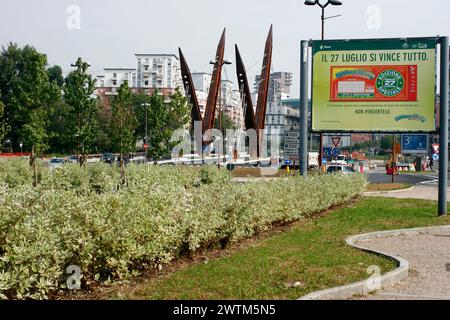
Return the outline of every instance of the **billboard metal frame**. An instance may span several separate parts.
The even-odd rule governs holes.
[[[314,131],[314,133],[326,132],[335,133],[367,133],[380,134],[384,133],[391,134],[428,134],[439,133],[440,148],[439,169],[439,187],[438,216],[447,215],[448,161],[449,157],[448,153],[449,115],[448,104],[449,106],[449,39],[446,35],[445,37],[429,37],[428,39],[436,39],[436,44],[440,46],[440,114],[439,129],[434,131],[388,131],[384,130],[376,131],[357,131],[351,130]],[[309,127],[308,125],[309,85],[310,78],[309,71],[309,50],[313,42],[312,40],[301,41],[300,60],[300,101],[301,105],[300,112],[300,146],[299,150],[300,166],[300,172],[302,176],[307,177],[307,143]],[[390,39],[356,39],[356,41],[376,41],[395,40],[416,41],[425,38],[392,38]],[[329,40],[332,41],[343,41],[341,40]]]
[[[341,134],[339,133],[374,134],[415,134],[413,133],[422,134],[439,134],[439,129],[436,125],[436,130],[341,130],[337,129],[323,130],[313,130],[314,114],[313,110],[314,108],[314,103],[313,86],[312,84],[310,89],[311,101],[311,120],[308,126],[308,131],[315,134],[324,133],[330,134],[334,133]],[[436,51],[436,57],[438,56],[437,45],[440,45],[441,38],[437,36],[431,37],[417,37],[395,38],[379,38],[345,39],[317,40],[308,40],[308,47],[314,50],[314,43],[324,42],[327,43],[335,43],[340,44],[345,42],[354,44],[357,43],[361,43],[361,49],[370,50],[375,50],[370,48],[366,49],[362,47],[365,43],[369,42],[374,43],[378,41],[387,42],[416,42],[421,40],[424,41],[430,41],[434,40],[436,45],[435,49]],[[314,52],[313,50],[311,60],[311,83],[314,78]],[[399,49],[396,47],[391,47],[387,46],[379,50]],[[435,123],[436,121],[437,110],[435,108],[434,115]],[[436,60],[436,75],[438,66]],[[340,48],[335,50],[341,50]],[[436,87],[435,89],[435,95],[436,93]]]

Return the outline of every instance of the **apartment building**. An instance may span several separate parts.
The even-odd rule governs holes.
[[[136,87],[151,95],[156,89],[165,96],[172,94],[176,89],[182,87],[180,66],[179,59],[175,54],[135,54],[137,64],[136,73]]]

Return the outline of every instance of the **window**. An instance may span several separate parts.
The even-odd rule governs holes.
[[[144,83],[145,86],[148,86],[149,85],[149,81],[147,80],[145,80]]]
[[[112,82],[114,87],[115,86],[117,85],[117,80],[113,80]]]

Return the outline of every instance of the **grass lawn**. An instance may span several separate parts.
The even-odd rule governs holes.
[[[285,231],[271,236],[265,239],[252,241],[223,257],[192,265],[188,265],[168,274],[152,277],[109,294],[109,298],[134,299],[296,299],[311,292],[368,278],[367,268],[372,265],[378,265],[384,273],[397,267],[392,261],[347,247],[344,240],[348,236],[367,232],[403,228],[407,228],[449,224],[450,218],[436,218],[437,206],[436,202],[417,200],[404,200],[384,198],[363,198],[345,208],[338,209],[322,217],[294,224]],[[285,284],[299,282],[301,286],[294,288]]]
[[[394,183],[395,184],[389,183],[385,183],[387,184],[382,183],[378,183],[376,184],[369,184],[368,188],[367,189],[368,192],[377,192],[390,191],[406,189],[411,187],[413,185],[408,184]]]

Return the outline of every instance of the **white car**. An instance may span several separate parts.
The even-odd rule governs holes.
[[[344,155],[341,155],[337,156],[338,157],[332,159],[332,164],[335,165],[347,165],[347,157]]]
[[[327,173],[330,174],[337,173],[350,174],[355,173],[355,171],[351,166],[343,165],[330,165],[327,169]]]
[[[52,170],[63,166],[65,161],[61,158],[51,158],[49,166],[50,166],[50,170]]]

